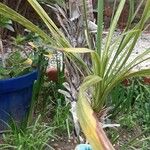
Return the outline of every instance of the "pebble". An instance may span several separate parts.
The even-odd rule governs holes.
[[[54,147],[58,147],[59,145],[56,143],[53,144]]]

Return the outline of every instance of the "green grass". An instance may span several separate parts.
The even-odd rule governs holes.
[[[42,118],[47,120],[47,121],[51,123],[52,126],[56,127],[55,131],[56,133],[61,135],[68,132],[69,129],[70,131],[72,126],[71,123],[72,123],[70,119],[70,103],[66,103],[64,96],[58,92],[59,89],[63,89],[62,85],[52,81],[48,81],[46,77],[42,88],[42,89],[39,102],[37,105],[37,112],[42,114]],[[67,124],[68,122],[68,126]]]
[[[10,149],[15,150],[37,150],[35,149],[41,150],[45,150],[45,148],[47,148],[52,149],[52,148],[49,144],[49,140],[55,138],[54,135],[53,130],[54,132],[54,128],[49,126],[49,125],[40,121],[40,116],[38,116],[34,123],[32,125],[22,129],[20,126],[19,128],[15,122],[11,122],[13,123],[9,125],[8,124],[9,128],[8,130],[4,132],[3,137],[3,144],[0,144],[0,149],[2,150],[6,149],[6,150]]]
[[[119,146],[124,145],[123,147],[124,149],[126,144],[126,149],[132,148],[130,149],[139,148],[145,150],[149,149],[150,143],[150,114],[150,86],[145,84],[143,80],[143,78],[133,78],[128,80],[130,84],[127,86],[120,84],[119,86],[115,87],[113,91],[111,93],[108,102],[108,107],[110,104],[111,108],[113,105],[113,107],[110,113],[111,113],[111,117],[110,118],[112,122],[116,122],[120,124],[122,126],[118,128],[116,129],[118,130],[112,129],[108,130],[108,132],[111,136],[113,142],[116,143],[120,140],[121,145]]]

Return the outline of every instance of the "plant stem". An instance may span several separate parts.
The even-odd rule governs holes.
[[[103,18],[104,4],[104,0],[98,0],[98,15],[97,19],[98,25],[97,33],[96,48],[97,52],[100,56],[101,59],[101,54],[102,40],[103,26]]]
[[[45,67],[43,65],[44,59],[45,59],[42,52],[41,54],[40,52],[39,56],[38,65],[37,69],[38,67],[38,76],[37,80],[34,84],[33,89],[32,98],[30,106],[29,111],[27,118],[27,126],[29,126],[31,124],[33,115],[35,108],[37,100],[38,102],[39,95],[41,91],[42,86],[44,78],[44,71]]]
[[[1,37],[0,38],[0,49],[2,57],[2,65],[4,69],[6,66],[5,62],[5,58],[4,54],[3,45]]]
[[[86,4],[86,0],[83,0],[83,8],[84,18],[85,26],[86,30],[85,30],[87,34],[87,40],[88,46],[91,50],[92,49],[91,42],[90,35],[88,27],[88,20],[87,13],[88,13]]]
[[[113,9],[113,10],[110,23],[111,25],[115,14],[117,4],[117,0],[114,0]]]
[[[67,130],[69,140],[71,138],[70,131],[68,118],[67,117],[66,122]]]

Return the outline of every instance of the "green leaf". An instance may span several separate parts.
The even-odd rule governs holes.
[[[0,3],[0,15],[4,16],[11,19],[12,20],[17,22],[28,29],[29,30],[36,33],[40,36],[47,41],[51,42],[52,40],[47,34],[31,22],[24,17],[22,16],[18,13],[13,10],[2,3]]]
[[[68,52],[75,53],[93,53],[94,51],[87,48],[64,48],[62,49],[58,49],[63,52],[67,52],[70,53]]]
[[[142,70],[131,72],[125,75],[126,78],[136,77],[143,76],[150,76],[150,69],[142,69]]]
[[[50,32],[52,35],[52,37],[56,40],[52,42],[56,43],[55,44],[55,46],[58,45],[56,46],[63,47],[70,47],[70,45],[66,38],[65,37],[62,32],[61,33],[55,24],[48,15],[45,11],[36,0],[28,0],[28,1],[35,10],[37,13],[41,18],[46,25],[50,31]]]
[[[86,95],[86,90],[90,87],[91,87],[98,82],[102,80],[99,76],[87,76],[83,82],[83,83],[80,87],[79,92],[77,106],[77,113],[79,120],[80,124],[85,135],[87,139],[91,145],[94,150],[114,150],[113,146],[111,144],[102,128],[102,127],[97,118],[92,108],[91,107],[89,100]]]

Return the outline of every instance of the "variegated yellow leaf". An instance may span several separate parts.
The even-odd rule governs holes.
[[[94,51],[87,48],[64,48],[59,50],[65,52],[78,53],[90,53],[94,52]]]
[[[23,62],[23,63],[28,65],[32,65],[32,61],[29,57],[28,59]]]
[[[113,146],[112,145],[108,139],[94,112],[87,98],[85,93],[87,89],[101,80],[102,79],[98,76],[94,76],[88,76],[85,80],[81,86],[79,90],[78,100],[77,107],[77,113],[79,120],[80,124],[85,135],[87,139],[91,145],[94,150],[114,150]]]

